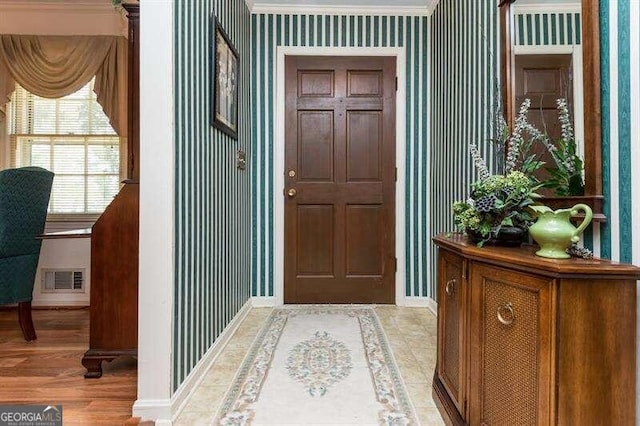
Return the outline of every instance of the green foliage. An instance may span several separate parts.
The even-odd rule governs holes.
[[[467,232],[471,232],[480,236],[481,240],[478,245],[481,246],[491,238],[495,238],[503,226],[518,227],[526,231],[533,220],[527,208],[537,196],[535,190],[539,187],[527,175],[520,171],[513,171],[506,175],[491,175],[472,184],[471,196],[466,202],[458,201],[453,204],[454,221],[458,229]]]
[[[584,195],[584,186],[582,174],[583,166],[583,162],[576,153],[576,145],[574,140],[568,141],[564,141],[561,139],[555,142],[557,149],[550,152],[555,162],[555,166],[545,167],[551,178],[543,182],[544,187],[552,189],[557,196],[577,196]]]

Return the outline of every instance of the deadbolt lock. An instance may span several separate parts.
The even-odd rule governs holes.
[[[293,178],[294,176],[295,178],[296,174],[295,170],[290,170],[288,173],[289,177]]]

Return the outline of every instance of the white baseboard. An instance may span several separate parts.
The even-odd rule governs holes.
[[[36,300],[35,293],[32,302],[32,307],[45,307],[49,308],[68,307],[72,307],[76,308],[81,307],[89,307],[90,305],[89,301],[83,298],[73,299],[70,297],[65,299],[50,297],[49,298],[41,297]]]
[[[172,422],[176,419],[184,408],[191,395],[200,384],[204,378],[207,372],[219,355],[229,342],[231,338],[252,307],[252,299],[249,299],[222,332],[202,358],[196,365],[184,381],[172,396],[171,402]]]
[[[256,308],[267,307],[272,307],[276,306],[276,298],[274,297],[253,297],[251,298],[252,306]]]
[[[438,310],[437,307],[437,303],[434,299],[430,298],[428,298],[428,303],[427,308],[437,317],[438,313],[437,315]]]
[[[167,399],[163,399],[159,400],[136,400],[132,409],[132,416],[141,418],[143,420],[153,419],[156,425],[171,425],[171,421],[166,419],[171,419],[171,400]],[[169,423],[165,422],[169,421]]]
[[[427,297],[405,297],[405,302],[404,306],[409,307],[423,307],[429,309],[433,314],[437,316],[437,304],[433,298]]]
[[[139,417],[143,420],[154,420],[156,425],[170,426],[175,420],[183,409],[190,396],[203,380],[208,370],[228,343],[238,327],[252,308],[252,301],[250,298],[225,328],[217,339],[192,370],[185,380],[175,392],[170,400],[138,400],[133,404],[133,417]]]
[[[427,307],[428,305],[428,301],[431,299],[427,297],[405,297],[404,300],[404,304],[401,306],[412,307]]]

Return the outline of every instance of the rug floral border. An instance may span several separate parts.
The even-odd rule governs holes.
[[[250,425],[253,418],[253,412],[250,407],[258,398],[272,362],[274,353],[288,319],[294,316],[301,315],[339,314],[352,316],[358,319],[366,357],[378,401],[384,407],[379,414],[380,425],[412,425],[417,424],[415,413],[383,329],[375,310],[369,306],[345,305],[306,305],[304,306],[287,306],[274,309],[254,341],[234,379],[221,407],[214,420],[214,424],[227,425]]]

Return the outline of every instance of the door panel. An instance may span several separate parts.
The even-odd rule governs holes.
[[[285,61],[285,260],[285,303],[394,303],[395,296],[395,57],[287,57]]]
[[[322,71],[302,70],[298,72],[298,97],[334,97],[334,71]]]
[[[382,137],[383,123],[383,118],[381,112],[377,111],[348,111],[347,116],[347,182],[362,181],[380,181],[382,177],[381,162],[382,157],[381,152],[383,141]]]
[[[384,225],[382,208],[378,205],[347,205],[346,212],[346,276],[368,276],[382,278],[382,273],[384,241]]]
[[[299,111],[298,116],[298,163],[299,177],[300,181],[333,181],[333,153],[334,149],[333,138],[334,133],[333,130],[334,126],[333,113],[330,111]]]
[[[298,267],[297,276],[301,277],[306,275],[317,276],[333,276],[333,216],[333,206],[329,205],[303,205],[298,207],[298,216],[297,220],[298,230],[297,250],[298,260],[297,265]]]
[[[351,97],[358,96],[382,96],[383,76],[382,72],[378,71],[354,71],[348,71],[347,90],[347,95]]]

